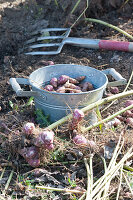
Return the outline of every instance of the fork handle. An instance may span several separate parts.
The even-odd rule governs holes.
[[[113,50],[122,51],[133,52],[133,42],[125,42],[121,41],[105,40],[95,39],[79,38],[74,38],[70,37],[65,39],[64,43],[70,44],[75,46],[86,47],[84,48],[100,49]]]

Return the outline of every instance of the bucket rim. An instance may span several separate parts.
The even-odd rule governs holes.
[[[39,68],[32,72],[29,76],[29,82],[32,87],[36,88],[36,90],[40,90],[38,91],[46,93],[48,94],[57,95],[80,95],[84,94],[93,93],[94,91],[98,91],[104,88],[106,88],[106,87],[108,83],[108,79],[106,74],[103,74],[105,73],[99,70],[94,68],[87,65],[83,65],[71,64],[56,64],[54,65],[50,65]],[[90,91],[78,93],[60,93],[49,91],[44,90],[40,88],[33,84],[35,83],[34,79],[33,81],[31,77],[33,74],[33,73],[37,73],[39,70],[43,70],[44,68],[46,69],[52,67],[54,68],[56,66],[61,66],[63,65],[68,66],[72,66],[85,67],[83,66],[88,67],[93,70],[98,72],[100,74],[105,77],[106,80],[104,84],[100,87]]]

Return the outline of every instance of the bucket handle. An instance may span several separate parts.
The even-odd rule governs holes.
[[[127,81],[126,79],[122,77],[122,75],[117,72],[114,68],[110,68],[108,69],[102,70],[103,73],[107,75],[110,75],[117,81],[109,82],[107,86],[109,87],[116,86],[124,85],[128,82]]]
[[[17,96],[38,96],[38,92],[36,91],[24,91],[21,89],[20,84],[29,85],[30,85],[29,80],[30,79],[22,78],[10,78],[9,81],[13,89],[16,93]],[[120,75],[122,74],[119,74],[114,68],[111,68],[107,69],[101,71],[106,75],[110,75],[117,81],[109,82],[107,86],[109,87],[114,86],[125,85],[127,82],[127,80]]]
[[[20,97],[25,96],[37,96],[38,94],[38,92],[34,91],[23,91],[20,86],[19,84],[30,85],[29,80],[25,78],[11,78],[10,77],[9,82],[11,85],[13,89],[16,93],[17,96],[22,96]]]

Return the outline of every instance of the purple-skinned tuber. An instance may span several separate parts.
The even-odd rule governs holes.
[[[121,123],[120,119],[116,118],[114,118],[114,119],[108,122],[107,125],[108,128],[116,127],[120,125]]]
[[[71,123],[69,123],[69,130],[73,130],[78,128],[79,122],[84,118],[84,114],[83,111],[79,110],[80,109],[75,109],[73,113],[73,115]]]
[[[58,85],[63,85],[64,84],[69,80],[70,83],[74,84],[78,84],[79,83],[78,80],[77,80],[66,75],[61,75],[58,79]]]
[[[65,75],[61,75],[58,79],[58,85],[62,85],[66,83],[68,81],[69,77],[70,76]]]
[[[132,117],[133,119],[133,112],[130,111],[132,110],[128,110],[126,111],[121,115],[124,117]]]
[[[133,118],[129,117],[124,121],[130,126],[133,127]]]
[[[54,89],[52,85],[47,85],[43,88],[48,91],[53,91],[53,89]]]
[[[34,167],[38,167],[40,164],[39,152],[39,148],[34,146],[30,146],[32,147],[26,147],[20,150],[19,149],[19,154],[24,157],[24,159],[28,162],[30,166]]]
[[[64,86],[59,86],[61,87],[57,87],[59,88],[55,91],[58,93],[65,93],[65,89],[66,90]]]
[[[110,92],[113,94],[118,94],[119,92],[119,91],[118,87],[110,87]]]
[[[19,149],[19,154],[25,158],[27,161],[27,159],[31,159],[35,157],[38,157],[39,155],[39,149],[37,147],[33,146],[29,147],[26,147],[20,150]]]
[[[54,132],[51,130],[44,130],[44,131],[40,133],[38,137],[35,139],[34,144],[35,146],[40,147],[44,147],[46,149],[50,150],[54,148],[53,142],[54,138]]]
[[[72,120],[74,121],[79,122],[83,119],[85,115],[84,115],[83,111],[79,110],[80,109],[75,109],[73,113],[73,117]]]
[[[80,135],[77,135],[73,137],[73,142],[78,145],[87,145],[88,141],[87,140],[84,136]]]
[[[127,107],[133,104],[133,100],[127,100],[125,103],[125,107]],[[131,112],[133,112],[133,109],[131,109]]]
[[[33,134],[34,130],[35,132],[35,127],[34,123],[28,122],[29,123],[24,124],[23,128],[23,132],[27,135],[29,135]]]
[[[37,167],[40,165],[40,159],[37,157],[35,157],[35,158],[27,160],[28,164],[31,166],[36,168]]]
[[[77,135],[73,137],[73,141],[75,144],[80,145],[88,146],[93,149],[94,148],[96,147],[96,143],[92,140],[87,140],[84,136],[80,135],[77,134]]]
[[[54,77],[50,80],[50,84],[55,88],[57,88],[57,81],[58,81],[56,77]]]
[[[93,85],[89,82],[85,82],[84,84],[83,82],[82,88],[82,92],[86,92],[89,91],[94,90],[94,89]]]

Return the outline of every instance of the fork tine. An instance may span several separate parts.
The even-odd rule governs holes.
[[[37,51],[35,52],[28,52],[24,54],[27,55],[55,55],[61,52],[55,51],[45,51],[47,52],[41,51]]]
[[[34,48],[32,49],[36,48],[47,47],[53,47],[60,46],[60,43],[48,43],[46,44],[37,44],[29,46],[29,48]]]
[[[50,40],[58,39],[62,39],[65,37],[63,36],[45,36],[47,37],[43,36],[45,37],[36,37],[25,42],[25,44],[28,44],[38,41],[52,39]]]
[[[43,29],[32,32],[31,35],[35,35],[40,33],[41,34],[45,33],[46,32],[59,31],[68,31],[66,30],[70,31],[70,29],[68,28],[45,28],[47,29]]]
[[[38,30],[30,34],[32,35],[36,35],[36,36],[33,36],[35,37],[25,42],[26,46],[25,48],[24,46],[24,49],[28,49],[29,48],[29,50],[42,47],[58,47],[57,50],[53,51],[47,50],[49,51],[33,51],[24,53],[24,54],[29,55],[55,55],[60,53],[62,48],[64,44],[64,39],[68,37],[71,30],[70,28],[48,28],[44,29]],[[48,32],[55,32],[53,31],[60,32],[64,32],[60,34],[57,35],[59,36],[52,35],[52,33],[51,33],[51,37],[50,35],[49,37],[50,33],[45,36],[43,36],[44,33]],[[54,40],[57,39],[62,39],[62,41],[58,43],[52,43],[52,41],[49,42],[51,43],[49,43],[45,40]],[[34,43],[38,41],[42,41],[41,44],[36,44],[30,45],[28,48],[28,45],[26,44]],[[37,35],[38,34],[42,34],[43,35],[41,37],[37,37]]]

